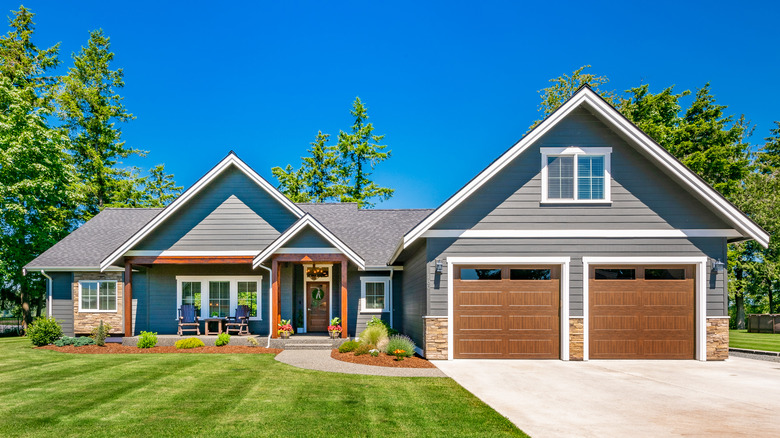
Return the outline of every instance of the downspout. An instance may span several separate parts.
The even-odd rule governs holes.
[[[390,269],[390,283],[389,300],[390,308],[389,306],[390,312],[390,327],[394,329],[394,301],[393,303],[394,287],[393,281],[395,269],[391,266]]]
[[[48,278],[47,285],[47,313],[49,318],[53,317],[52,316],[52,303],[53,299],[52,294],[52,283],[53,281],[51,277],[46,274],[44,270],[41,270],[40,272],[47,280]]]
[[[268,313],[268,317],[269,331],[268,335],[266,348],[270,348],[270,342],[272,334],[272,329],[273,329],[272,325],[273,321],[272,314],[272,307],[271,303],[272,299],[273,278],[272,279],[273,274],[271,269],[259,263],[257,266],[266,270],[269,274],[269,298]]]

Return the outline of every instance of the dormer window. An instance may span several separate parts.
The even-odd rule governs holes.
[[[565,147],[567,148],[540,148],[542,156],[542,203],[611,203],[610,192],[610,164],[611,148]]]

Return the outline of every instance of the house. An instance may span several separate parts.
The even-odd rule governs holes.
[[[25,267],[49,277],[50,312],[63,324],[66,333],[88,333],[101,319],[111,324],[113,333],[129,336],[145,330],[174,334],[177,327],[177,311],[182,304],[195,304],[202,317],[230,315],[238,305],[251,305],[250,331],[255,334],[277,336],[275,328],[279,319],[290,319],[305,333],[325,332],[329,317],[340,316],[346,329],[342,336],[354,336],[376,315],[415,340],[424,356],[433,359],[488,358],[544,358],[570,360],[635,358],[721,360],[728,356],[727,275],[723,268],[728,242],[753,239],[766,246],[769,235],[586,86],[435,210],[359,210],[355,204],[298,204],[291,202],[232,152],[165,209],[106,209]]]

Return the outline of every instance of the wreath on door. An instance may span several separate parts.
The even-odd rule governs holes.
[[[314,287],[311,291],[311,302],[310,300],[311,307],[311,311],[319,307],[321,303],[324,298],[324,293],[323,289],[318,287]]]

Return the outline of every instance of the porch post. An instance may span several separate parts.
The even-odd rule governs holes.
[[[340,263],[341,269],[341,318],[343,326],[343,329],[341,333],[342,338],[346,338],[348,337],[347,294],[347,263],[346,259],[342,259]]]
[[[125,336],[133,336],[132,323],[132,267],[131,262],[127,261],[125,262],[124,281],[123,292],[124,314],[124,332]]]
[[[273,318],[271,330],[272,330],[271,337],[274,338],[278,338],[278,333],[277,329],[280,318],[279,310],[280,308],[279,302],[280,298],[280,291],[278,267],[278,261],[275,256],[272,261],[272,296],[270,301],[272,318]]]

